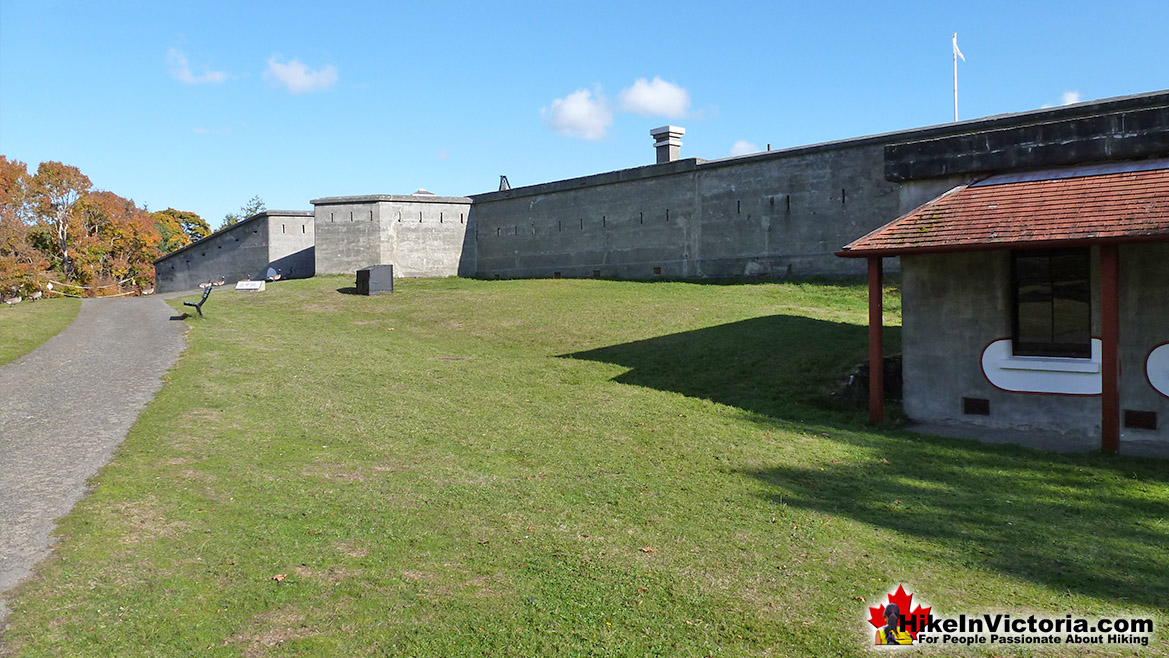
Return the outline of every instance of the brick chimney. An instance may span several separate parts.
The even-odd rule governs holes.
[[[685,128],[668,125],[650,130],[650,134],[655,138],[656,160],[658,164],[668,163],[679,159],[679,152],[682,145],[681,138],[685,133]]]

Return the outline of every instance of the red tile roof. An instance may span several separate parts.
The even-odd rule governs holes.
[[[996,176],[952,190],[846,246],[836,255],[849,257],[890,256],[916,252],[1079,245],[1146,240],[1169,240],[1169,160],[1134,164],[1131,168],[1113,166],[1032,174]]]

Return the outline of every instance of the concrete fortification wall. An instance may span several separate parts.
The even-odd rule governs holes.
[[[659,164],[472,196],[478,277],[711,277],[863,274],[864,262],[833,257],[837,249],[952,187],[991,172],[1155,156],[1169,149],[1169,92],[1153,93],[954,123],[713,161],[676,159],[684,129],[670,126],[653,130]]]
[[[261,275],[272,264],[292,276],[347,273],[372,265],[393,264],[398,277],[462,275],[489,278],[544,277],[608,277],[642,279],[661,277],[723,278],[765,276],[861,275],[865,267],[863,260],[837,258],[834,254],[845,244],[877,228],[952,187],[992,172],[1156,156],[1169,150],[1169,92],[1157,92],[710,161],[677,158],[685,130],[671,125],[653,130],[658,164],[464,197],[440,197],[421,190],[417,194],[329,197],[313,200],[313,214],[307,225],[269,224],[226,230],[157,261],[159,290],[186,288],[209,278]]]
[[[224,279],[229,282],[245,279],[263,279],[269,267],[280,269],[283,276],[301,278],[313,276],[313,217],[310,211],[265,211],[231,226],[224,228],[201,240],[169,254],[155,261],[157,292],[166,292],[193,289],[203,282]]]
[[[269,242],[268,267],[276,269],[282,278],[309,278],[315,275],[315,222],[311,211],[279,212],[281,211],[267,212]]]
[[[465,240],[470,222],[470,199],[465,197],[442,197],[424,193],[410,195],[376,195],[320,198],[313,200],[316,223],[316,272],[323,274],[353,273],[358,269],[372,265],[393,264],[396,277],[448,276],[473,273],[473,246]]]
[[[898,215],[898,186],[883,179],[883,142],[859,141],[801,148],[709,162],[692,159],[474,196],[471,213],[476,226],[477,277],[604,277],[628,278],[772,276],[861,273],[863,266],[832,256],[842,244]]]

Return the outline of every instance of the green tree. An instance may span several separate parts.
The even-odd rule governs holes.
[[[165,210],[151,213],[162,241],[159,245],[160,252],[169,253],[199,240],[210,234],[211,230],[207,222],[194,212],[177,210],[169,207]]]
[[[260,197],[257,195],[251,198],[237,213],[229,213],[224,217],[223,222],[219,228],[222,229],[247,219],[256,214],[266,210],[266,206]]]

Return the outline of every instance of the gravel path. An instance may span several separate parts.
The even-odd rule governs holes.
[[[86,481],[105,465],[144,407],[161,387],[161,376],[173,366],[184,346],[184,322],[169,319],[177,313],[159,297],[83,301],[79,315],[69,327],[34,351],[0,369],[0,629],[8,613],[4,598],[12,587],[31,574],[33,566],[50,553],[56,519],[66,514],[86,494]]]

